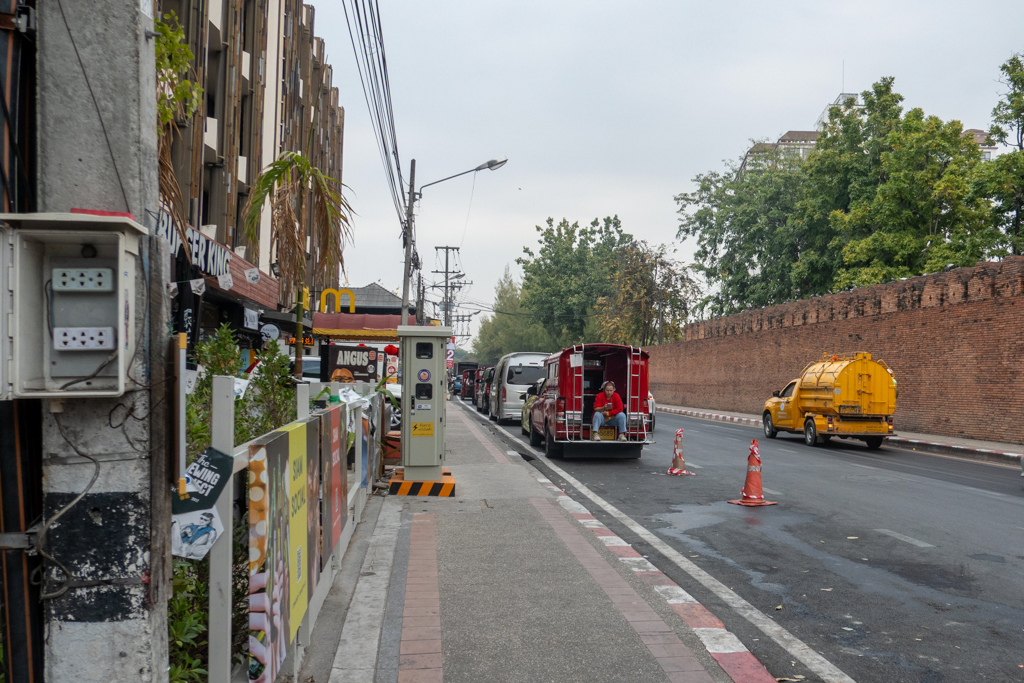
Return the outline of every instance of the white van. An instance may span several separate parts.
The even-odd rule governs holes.
[[[544,359],[550,354],[540,353],[512,353],[502,357],[496,366],[489,399],[489,418],[500,423],[503,420],[521,419],[521,411],[523,403],[520,394],[526,392],[529,386],[544,376]]]

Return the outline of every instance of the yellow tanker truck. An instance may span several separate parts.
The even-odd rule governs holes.
[[[797,378],[780,391],[774,391],[771,398],[765,402],[763,412],[763,427],[766,438],[774,438],[779,431],[803,433],[805,443],[813,447],[827,442],[833,437],[864,439],[869,449],[878,449],[886,436],[893,435],[893,414],[896,408],[897,384],[891,369],[881,360],[873,360],[870,353],[858,352],[851,355],[823,355],[822,360],[808,364]]]

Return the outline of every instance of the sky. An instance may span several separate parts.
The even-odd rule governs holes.
[[[861,92],[883,76],[893,76],[905,106],[986,130],[1000,91],[999,66],[1015,52],[1024,52],[1024,1],[950,1],[739,2],[551,0],[417,2],[378,0],[402,171],[407,181],[410,160],[415,158],[417,187],[504,156],[509,162],[499,170],[468,174],[425,189],[416,209],[417,244],[427,280],[435,281],[435,246],[461,246],[461,265],[471,286],[462,293],[467,300],[490,303],[505,267],[521,278],[515,259],[538,242],[535,228],[549,217],[583,223],[617,214],[626,232],[652,243],[674,243],[680,261],[690,262],[693,245],[677,241],[677,194],[693,190],[692,178],[742,156],[752,139],[776,138],[788,130],[811,130],[822,111],[843,91]],[[341,0],[316,0],[315,33],[324,38],[345,113],[343,180],[354,211],[355,242],[345,252],[347,278],[354,287],[376,282],[401,294],[403,251],[399,221],[390,195],[356,66]],[[467,304],[458,312],[471,313],[481,307]]]

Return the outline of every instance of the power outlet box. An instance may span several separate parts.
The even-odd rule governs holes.
[[[0,223],[0,401],[10,400],[11,347],[11,327],[13,320],[13,279],[12,250],[13,240],[12,231]]]
[[[112,292],[114,288],[114,277],[113,270],[109,268],[59,268],[52,271],[52,288],[54,292]]]
[[[11,341],[6,385],[12,398],[71,398],[114,397],[124,395],[129,379],[129,370],[137,351],[140,322],[136,305],[136,281],[140,258],[140,238],[149,232],[129,217],[76,214],[0,214],[0,225],[7,229],[11,266],[0,288],[0,295],[11,294],[11,315],[7,323]]]
[[[53,342],[55,351],[113,351],[116,347],[116,333],[114,327],[56,327],[54,331]]]

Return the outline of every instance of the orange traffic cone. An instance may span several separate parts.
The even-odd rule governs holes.
[[[674,455],[671,466],[666,474],[673,475],[691,475],[696,476],[696,473],[687,471],[683,454],[682,443],[684,429],[680,428],[676,433],[674,443]]]
[[[765,500],[762,489],[761,476],[761,462],[757,440],[753,439],[751,443],[747,466],[747,471],[745,483],[741,493],[742,498],[738,500],[730,500],[729,503],[747,506],[757,506],[774,505],[778,503]]]

